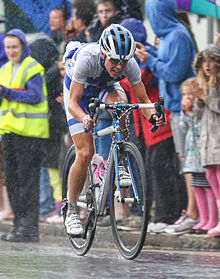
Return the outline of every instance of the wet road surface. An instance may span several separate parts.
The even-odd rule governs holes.
[[[102,279],[109,278],[130,278],[134,279],[153,278],[159,279],[170,278],[204,278],[208,279],[213,278],[220,278],[220,253],[214,252],[187,252],[155,250],[150,250],[144,249],[138,257],[138,258],[132,261],[125,260],[116,249],[97,249],[91,248],[90,252],[85,257],[79,257],[75,255],[69,245],[68,241],[62,238],[47,237],[38,244],[6,243],[0,240],[0,279],[14,278],[19,279],[33,279],[37,278],[44,279],[69,278],[73,279],[90,278]]]

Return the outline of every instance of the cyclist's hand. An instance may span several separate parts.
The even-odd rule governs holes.
[[[156,114],[152,114],[149,120],[149,122],[153,125],[157,124],[155,125],[159,127],[161,126],[164,126],[164,123],[162,114],[157,112]]]
[[[165,125],[162,113],[158,118],[157,113],[154,119],[156,120],[156,126],[159,126],[160,127]]]
[[[94,122],[92,118],[88,115],[85,115],[83,119],[83,128],[88,131],[94,128]]]
[[[155,113],[157,114],[152,114],[149,120],[149,122],[154,126],[151,128],[151,132],[155,132],[158,128],[158,127],[166,125],[165,124],[163,119],[163,115],[159,112]]]

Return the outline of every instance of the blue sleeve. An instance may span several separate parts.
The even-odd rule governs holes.
[[[173,43],[169,44],[169,50],[170,56],[168,60],[164,62],[157,58],[151,55],[147,60],[146,64],[157,77],[167,82],[173,83],[182,81],[188,75],[189,67],[192,63],[192,54],[193,52],[192,45],[184,33],[179,33],[178,40],[173,40]]]
[[[158,56],[158,52],[157,48],[156,48],[153,46],[148,45],[147,47],[146,45],[146,49],[148,53],[150,53],[153,57],[157,57]]]
[[[11,101],[15,101],[28,104],[32,104],[32,105],[40,103],[43,96],[43,83],[42,78],[40,74],[37,74],[29,80],[28,81],[25,86],[25,91],[20,90],[16,90],[12,89],[2,86],[2,96],[7,99]]]

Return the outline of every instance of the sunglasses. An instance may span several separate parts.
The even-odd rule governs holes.
[[[122,62],[122,60],[110,58],[109,60],[112,64],[116,65],[120,65],[118,64],[122,65],[126,65],[128,62],[128,60],[123,60]]]

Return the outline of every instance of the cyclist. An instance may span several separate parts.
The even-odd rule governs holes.
[[[93,138],[91,133],[86,133],[85,129],[91,130],[94,126],[94,122],[88,114],[88,106],[90,97],[98,97],[103,102],[111,104],[118,102],[127,102],[127,96],[118,82],[127,76],[137,97],[141,103],[150,103],[144,86],[141,81],[141,74],[138,65],[133,57],[136,48],[134,40],[131,33],[125,28],[117,24],[112,24],[104,30],[100,38],[99,43],[80,44],[79,42],[70,42],[67,46],[63,61],[65,66],[66,72],[64,80],[64,100],[67,119],[69,130],[75,145],[76,153],[76,158],[70,170],[68,182],[68,207],[65,224],[67,232],[72,235],[79,235],[83,233],[83,229],[78,215],[76,206],[77,198],[83,187],[87,174],[87,170],[93,156],[94,152]],[[162,126],[163,122],[162,117],[158,118],[155,114],[155,110],[143,109],[143,114],[152,122],[156,121],[157,126]]]

